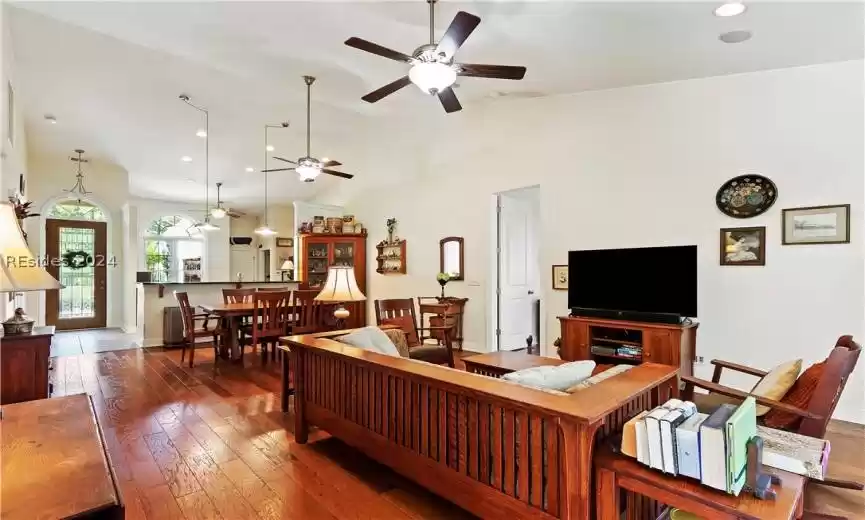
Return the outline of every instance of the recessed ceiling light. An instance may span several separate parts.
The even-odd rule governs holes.
[[[246,167],[245,170],[247,172],[253,172],[254,170],[254,168],[252,167]]]
[[[715,9],[714,14],[720,17],[730,17],[739,15],[745,12],[747,8],[742,2],[732,1],[734,2],[727,2]]]
[[[50,114],[46,114],[43,118],[51,124],[57,124],[57,122],[56,117]]]
[[[719,38],[722,42],[730,44],[734,44],[743,42],[751,39],[752,35],[751,31],[741,30],[731,31],[720,35]]]
[[[267,145],[266,148],[267,151],[271,152],[275,150],[274,146],[271,145]]]
[[[203,138],[207,136],[207,132],[203,129],[199,129],[196,133],[196,136]]]
[[[192,160],[193,159],[189,156],[182,156],[181,159],[181,161],[186,162],[191,162]]]

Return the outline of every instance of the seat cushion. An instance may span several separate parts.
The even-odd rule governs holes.
[[[409,358],[435,364],[449,364],[450,360],[450,356],[446,348],[442,346],[432,345],[426,345],[409,349]]]
[[[594,361],[575,361],[556,366],[542,366],[529,368],[505,374],[502,378],[525,386],[563,391],[590,377],[596,365]]]
[[[781,402],[806,410],[825,371],[825,361],[813,365],[804,371],[791,388],[782,398]],[[796,430],[801,419],[798,415],[772,409],[763,418],[763,422],[767,427],[786,430]]]
[[[780,401],[795,383],[801,370],[802,360],[798,359],[783,363],[775,367],[754,386],[750,392],[751,394],[756,395],[769,399]],[[769,412],[770,408],[766,406],[758,405],[756,414],[759,418]]]

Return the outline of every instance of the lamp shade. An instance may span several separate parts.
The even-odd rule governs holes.
[[[318,301],[341,302],[362,301],[367,300],[358,287],[356,282],[353,268],[348,266],[329,266],[327,278],[324,286],[320,293],[314,299]]]
[[[61,284],[46,271],[33,256],[26,243],[19,227],[14,208],[10,203],[2,202],[0,206],[0,292],[17,292],[50,290],[64,288]]]
[[[294,265],[293,261],[289,260],[285,260],[281,267],[281,270],[292,270],[294,269]]]

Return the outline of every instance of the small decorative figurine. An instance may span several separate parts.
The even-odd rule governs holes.
[[[28,334],[32,332],[34,321],[28,317],[22,308],[16,308],[12,317],[3,322],[4,335],[11,335]]]

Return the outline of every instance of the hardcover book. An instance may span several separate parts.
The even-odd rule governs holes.
[[[831,446],[828,440],[809,437],[793,433],[757,425],[757,433],[763,440],[763,453],[762,460],[763,464],[818,480],[824,480],[826,473],[829,454]]]
[[[726,449],[727,453],[727,492],[734,495],[738,496],[746,481],[747,449],[747,443],[756,433],[756,402],[754,398],[749,396],[743,402],[728,419],[725,424],[727,439]]]
[[[622,432],[622,437],[621,452],[626,455],[633,458],[638,458],[638,446],[636,426],[637,422],[643,419],[644,416],[648,414],[648,411],[643,411],[624,424]]]
[[[727,492],[727,462],[726,439],[726,422],[733,414],[737,407],[731,404],[723,404],[701,424],[699,432],[699,440],[701,475],[701,481],[704,485]]]
[[[690,417],[676,428],[677,454],[678,469],[679,474],[700,480],[701,476],[700,466],[699,433],[700,425],[708,418],[708,414],[696,413]]]

